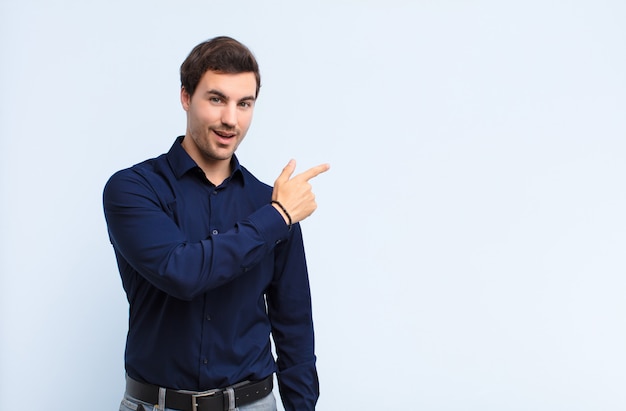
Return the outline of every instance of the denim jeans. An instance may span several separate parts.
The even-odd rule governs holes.
[[[241,407],[236,408],[236,411],[276,411],[276,400],[273,393],[270,393],[269,395],[257,401]],[[161,411],[154,405],[140,401],[126,395],[125,395],[120,405],[119,411],[136,411],[140,403],[144,406],[145,411]],[[165,411],[178,411],[166,407]]]

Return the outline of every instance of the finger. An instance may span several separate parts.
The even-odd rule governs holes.
[[[296,164],[295,160],[291,159],[283,169],[281,173],[276,180],[277,184],[288,181],[291,176],[295,170]]]
[[[330,166],[329,164],[321,164],[319,165],[311,168],[303,172],[296,177],[302,178],[306,180],[310,180],[310,179],[319,175],[320,174],[329,170]]]

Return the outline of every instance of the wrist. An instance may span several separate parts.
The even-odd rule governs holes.
[[[291,230],[292,224],[292,219],[286,208],[278,201],[277,200],[273,200],[272,199],[271,204],[281,215],[285,221],[285,222],[288,226],[288,229]]]

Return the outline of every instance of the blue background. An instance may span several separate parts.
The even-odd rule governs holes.
[[[333,169],[313,181],[320,209],[303,224],[313,292],[321,386],[320,410],[626,410],[626,259],[626,161],[626,3],[619,1],[324,1],[303,3],[271,1],[5,1],[0,2],[0,389],[0,409],[75,409],[116,410],[123,391],[123,354],[128,311],[101,211],[101,189],[112,172],[166,151],[176,135],[184,134],[185,118],[179,102],[178,66],[197,42],[218,35],[230,35],[249,45],[260,61],[263,84],[252,127],[238,154],[243,164],[271,184],[289,158],[297,158],[299,170],[327,161]]]

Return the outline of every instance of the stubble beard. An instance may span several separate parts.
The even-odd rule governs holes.
[[[230,160],[234,154],[241,140],[240,132],[235,129],[237,128],[225,128],[215,129],[211,128],[209,131],[209,136],[213,136],[217,133],[228,134],[235,134],[230,138],[229,145],[222,145],[218,140],[207,137],[202,146],[198,145],[202,154],[207,160],[218,161],[223,161]]]

